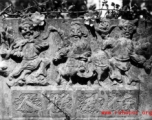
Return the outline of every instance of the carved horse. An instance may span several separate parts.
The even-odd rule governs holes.
[[[93,75],[92,71],[87,72],[89,73],[84,73],[86,72],[85,63],[86,65],[85,60],[84,62],[82,57],[82,60],[81,60],[74,58],[68,56],[67,54],[69,51],[69,49],[64,48],[66,49],[62,49],[56,53],[55,57],[53,59],[53,64],[56,65],[57,65],[57,73],[58,71],[57,83],[60,84],[66,77],[67,79],[65,80],[69,80],[67,81],[72,82],[71,78],[76,75],[77,76],[83,78],[91,78]]]

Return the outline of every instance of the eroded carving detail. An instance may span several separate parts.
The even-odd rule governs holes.
[[[40,57],[40,53],[43,52],[48,49],[49,45],[45,40],[44,42],[44,38],[40,37],[42,31],[45,24],[45,17],[42,13],[42,16],[40,13],[36,12],[31,15],[31,17],[28,17],[22,20],[19,27],[20,32],[22,36],[16,39],[15,39],[11,33],[11,29],[6,29],[5,32],[2,32],[3,37],[5,41],[5,44],[9,47],[8,51],[7,49],[2,53],[6,56],[4,57],[9,59],[10,55],[14,58],[15,57],[14,61],[17,62],[20,60],[20,64],[17,65],[9,75],[8,79],[9,79],[7,84],[10,86],[23,85],[31,84],[40,85],[47,85],[48,83],[46,79],[47,74],[46,69],[47,71],[49,64],[50,66],[50,60],[44,57]],[[32,73],[35,72],[32,78],[28,76],[28,75]]]
[[[41,115],[42,105],[42,101],[40,95],[40,93],[32,92],[27,92],[27,91],[22,93],[22,92],[17,91],[13,91],[12,97],[13,97],[12,101],[13,109],[13,117],[40,117]]]
[[[138,91],[125,91],[121,90],[119,91],[115,90],[109,91],[101,91],[103,90],[96,91],[92,91],[86,90],[88,91],[77,91],[76,107],[76,114],[78,118],[83,118],[94,117],[92,118],[101,117],[105,117],[105,114],[102,113],[102,111],[108,111],[112,112],[107,116],[124,116],[122,115],[115,114],[115,112],[122,111],[122,110],[127,111],[137,111],[138,109],[138,98],[136,98],[138,93]]]
[[[53,60],[54,64],[60,64],[56,66],[58,67],[58,71],[59,75],[57,80],[58,84],[63,84],[60,82],[64,79],[63,78],[67,76],[68,77],[68,81],[72,82],[71,79],[71,77],[77,76],[80,77],[87,79],[85,78],[91,78],[93,75],[93,73],[87,73],[89,72],[87,69],[87,64],[88,58],[91,54],[91,49],[88,38],[88,33],[87,33],[84,31],[82,31],[81,23],[77,21],[75,21],[71,23],[71,29],[70,38],[68,39],[69,43],[70,44],[66,47],[63,47],[58,50],[60,51],[57,51],[56,55]],[[63,64],[61,60],[65,60],[65,62]]]
[[[145,69],[146,73],[151,70],[151,53],[149,52],[151,49],[151,44],[150,39],[143,38],[144,42],[142,42],[142,38],[140,37],[139,40],[135,39],[134,33],[139,34],[139,32],[136,33],[137,27],[137,20],[128,21],[122,19],[111,24],[111,20],[104,18],[99,20],[98,22],[94,21],[94,25],[90,27],[86,24],[78,20],[72,20],[70,25],[69,34],[63,29],[59,27],[58,28],[52,25],[48,25],[45,29],[46,20],[44,15],[38,12],[34,12],[31,16],[22,19],[19,25],[19,32],[21,36],[15,39],[12,27],[6,26],[1,34],[1,57],[3,62],[8,61],[11,59],[15,62],[16,66],[13,70],[9,70],[5,65],[2,71],[5,75],[9,79],[7,83],[9,86],[34,85],[48,85],[52,82],[47,77],[47,70],[50,69],[57,72],[58,75],[55,81],[56,81],[57,85],[73,85],[77,83],[83,85],[93,85],[104,86],[104,82],[105,83],[110,86],[113,85],[117,85],[121,84],[126,85],[133,85],[132,83],[136,83],[141,81],[139,77],[133,77],[132,68],[140,66],[141,69]],[[60,36],[61,42],[58,46],[56,44],[57,50],[54,54],[53,59],[48,56],[48,51],[52,49],[48,47],[52,44],[53,40],[48,38],[55,37],[52,39],[58,39],[57,34]],[[111,33],[116,30],[121,30],[119,37],[112,36]],[[53,69],[49,66],[54,66],[55,69]],[[142,54],[147,52],[147,54]]]
[[[77,92],[76,107],[76,113],[79,118],[82,118],[80,117],[84,118],[88,115],[92,117],[94,116],[94,117],[99,115],[100,112],[98,108],[98,91],[79,91]]]
[[[16,26],[19,31],[14,31],[13,25],[8,23],[7,19],[1,20],[5,23],[2,28],[0,34],[0,76],[7,84],[12,89],[17,88],[21,88],[47,89],[47,95],[52,102],[49,102],[44,96],[42,97],[40,91],[33,92],[29,91],[23,92],[19,91],[12,94],[12,107],[13,117],[22,117],[26,118],[35,117],[65,117],[66,113],[69,118],[74,117],[78,118],[93,117],[103,117],[100,111],[109,111],[113,112],[122,110],[127,111],[134,111],[138,110],[139,98],[139,93],[134,92],[144,86],[144,89],[151,88],[150,78],[152,65],[151,28],[151,24],[147,21],[143,20],[144,24],[144,30],[139,25],[140,20],[124,20],[122,19],[118,20],[106,19],[113,16],[110,15],[119,14],[109,12],[107,18],[100,18],[100,12],[92,12],[85,15],[84,19],[60,20],[45,19],[45,14],[38,13],[41,11],[45,11],[46,4],[37,4],[38,12],[28,14],[18,20],[18,26]],[[111,116],[118,116],[112,114]],[[144,97],[148,96],[147,93]],[[81,92],[80,89],[84,89]],[[78,92],[74,90],[79,90]]]
[[[73,101],[74,103],[72,96],[72,92],[70,91],[59,90],[57,91],[46,91],[47,96],[49,96],[50,101],[53,101],[49,103],[49,102],[45,97],[44,100],[45,98],[46,109],[48,112],[48,113],[47,117],[52,116],[52,117],[56,117],[60,118],[61,117],[65,117],[65,114],[69,115],[67,116],[72,116],[73,106]]]

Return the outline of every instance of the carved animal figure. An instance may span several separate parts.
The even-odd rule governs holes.
[[[86,70],[85,65],[86,65],[85,61],[76,59],[71,57],[70,59],[67,55],[67,54],[69,50],[70,49],[66,49],[66,48],[62,50],[61,51],[56,53],[56,55],[53,60],[53,62],[56,66],[57,63],[57,69],[58,73],[57,82],[59,84],[64,81],[65,81],[65,78],[67,78],[66,80],[70,81],[70,82],[72,81],[71,78],[72,77],[76,75],[80,77],[83,77],[78,75],[82,75]],[[92,74],[86,74],[88,75],[83,74],[84,79],[85,78],[89,78],[93,76]],[[63,63],[61,62],[64,61]]]
[[[94,72],[98,73],[97,74],[97,81],[100,85],[99,81],[100,83],[102,76],[105,71],[109,69],[109,57],[107,53],[105,51],[101,50],[96,50],[98,51],[93,52],[90,58],[89,57],[90,61],[89,59],[88,70],[93,73]]]
[[[71,24],[71,29],[68,41],[71,43],[66,48],[65,46],[58,51],[57,51],[56,55],[53,60],[54,65],[55,64],[57,63],[57,70],[59,74],[57,82],[60,83],[61,79],[65,78],[66,76],[68,82],[71,78],[76,75],[77,76],[84,78],[89,78],[93,75],[89,73],[86,73],[85,75],[86,63],[87,61],[89,56],[91,55],[91,50],[88,37],[87,38],[88,32],[84,29],[82,29],[81,24],[79,21],[73,21]],[[52,26],[51,28],[53,28]]]
[[[147,59],[143,57],[145,56],[139,55],[135,52],[134,44],[132,40],[131,42],[131,40],[127,38],[122,37],[118,39],[114,39],[110,38],[104,41],[104,45],[103,49],[107,50],[106,49],[109,45],[111,48],[110,53],[109,51],[111,58],[109,59],[110,65],[110,69],[109,76],[112,80],[116,80],[120,82],[123,82],[123,77],[122,72],[127,76],[129,76],[127,70],[128,71],[130,69],[131,65],[130,60],[132,60],[138,64],[144,64],[146,60]],[[128,84],[130,84],[130,81],[133,82],[130,80],[127,81],[129,81]],[[129,77],[127,78],[130,79]]]
[[[126,61],[130,59],[130,55],[132,54],[133,50],[133,44],[131,40],[126,38],[122,38],[124,37],[118,39],[110,38],[109,38],[103,42],[103,48],[104,50],[108,47],[110,46],[112,48],[111,51],[111,57],[113,57],[119,61]]]

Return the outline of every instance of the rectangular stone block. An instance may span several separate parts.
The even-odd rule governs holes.
[[[33,117],[40,118],[38,117],[42,116],[42,99],[40,90],[13,90],[12,93],[12,117],[15,118],[28,118]]]
[[[127,118],[125,117],[133,118],[138,117],[138,113],[139,97],[138,99],[139,94],[138,90],[112,90],[108,91],[104,90],[101,90],[97,91],[77,91],[76,98],[76,105],[75,109],[76,113],[76,118],[90,118],[94,119],[101,118],[122,118],[120,117]]]
[[[40,90],[26,90],[22,89],[24,90],[12,90],[12,118],[23,118],[48,119],[46,118],[55,119],[62,119],[66,118],[75,119],[84,119],[82,120],[89,119],[93,120],[100,119],[108,118],[111,119],[115,118],[122,119],[127,118],[129,119],[138,118],[139,96],[139,91],[137,90],[75,90],[77,91],[69,90],[56,90],[58,89],[52,90]]]
[[[49,90],[45,91],[45,93],[48,97],[49,98],[43,97],[44,103],[44,107],[46,112],[45,116],[46,115],[45,117],[59,118],[66,117],[72,117],[74,114],[73,108],[74,104],[73,94],[72,91],[62,90],[56,90],[52,91],[54,90],[50,91],[52,90]]]
[[[76,101],[75,106],[76,118],[83,118],[94,117],[94,118],[100,115],[100,112],[98,108],[98,103],[99,105],[98,101],[99,93],[97,90],[93,91],[89,90],[89,91],[78,90],[76,93]]]

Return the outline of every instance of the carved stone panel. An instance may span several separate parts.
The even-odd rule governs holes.
[[[121,119],[121,118],[126,117],[134,118],[138,118],[138,113],[139,97],[138,99],[139,91],[137,90],[126,91],[124,90],[116,90],[106,91],[100,90],[96,91],[92,91],[86,90],[88,91],[77,91],[76,106],[76,112],[77,118],[93,118],[93,119],[102,117],[101,119],[105,117],[112,118],[117,118],[117,117]]]
[[[15,118],[25,118],[23,117],[28,118],[33,117],[38,118],[42,116],[42,102],[41,91],[39,90],[31,91],[33,90],[13,90],[12,93],[12,117]]]
[[[113,20],[102,18],[92,23],[86,23],[92,20],[80,19],[46,19],[44,14],[36,12],[21,19],[0,19],[0,102],[0,119],[9,118],[17,119],[18,118],[28,119],[32,118],[61,119],[71,120],[72,119],[102,119],[106,118],[110,119],[115,118],[128,118],[128,119],[141,117],[143,118],[151,118],[151,115],[143,116],[144,112],[152,110],[151,96],[152,80],[151,82],[152,54],[152,34],[151,36],[152,26],[151,22],[146,21],[147,27],[144,20],[127,20],[121,19]],[[128,116],[127,111],[133,112]],[[94,19],[91,16],[87,18]]]
[[[52,118],[64,118],[66,116],[72,117],[74,115],[73,111],[74,113],[73,105],[74,107],[74,100],[73,96],[72,91],[62,90],[56,90],[52,91],[49,90],[45,91],[45,93],[48,97],[50,99],[48,99],[44,97],[44,101],[45,109],[47,114],[46,115],[47,118],[51,117]]]

